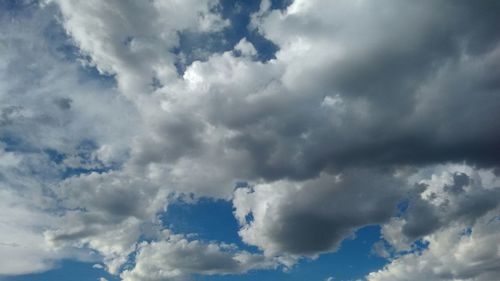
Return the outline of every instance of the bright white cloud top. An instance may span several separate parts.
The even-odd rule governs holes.
[[[259,270],[289,270],[302,260],[337,251],[343,241],[365,226],[381,225],[381,241],[373,248],[387,259],[387,266],[366,275],[365,280],[460,280],[493,281],[500,277],[500,13],[498,1],[410,1],[294,0],[278,10],[274,1],[263,0],[253,13],[243,35],[235,40],[229,38],[238,23],[224,15],[223,3],[215,0],[94,1],[54,0],[46,1],[19,1],[22,12],[0,5],[0,209],[0,277],[47,271],[65,259],[101,263],[109,273],[125,281],[191,280],[195,276],[240,275]],[[193,203],[205,197],[232,202],[242,242],[256,250],[240,249],[238,245],[200,239],[192,233],[172,233],[160,218],[170,204],[183,198]],[[275,45],[277,52],[264,51],[248,34]],[[191,48],[186,40],[199,47]]]

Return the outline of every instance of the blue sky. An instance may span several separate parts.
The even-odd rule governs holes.
[[[44,0],[0,0],[0,171],[0,280],[163,281],[219,280],[418,281],[493,281],[500,275],[500,165],[498,121],[500,52],[499,4],[495,1],[433,1],[267,0],[245,1],[213,0],[100,1]]]

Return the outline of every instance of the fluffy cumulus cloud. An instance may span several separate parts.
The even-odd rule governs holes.
[[[133,269],[124,271],[121,276],[124,281],[137,281],[186,280],[192,274],[203,274],[207,275],[222,274],[232,274],[243,273],[249,270],[254,269],[272,268],[277,265],[272,259],[268,259],[260,255],[254,254],[244,251],[238,251],[235,245],[227,244],[218,244],[211,242],[204,242],[197,240],[191,240],[181,235],[170,235],[166,233],[164,239],[154,242],[149,243],[145,242],[140,245],[136,259],[136,263]]]
[[[439,231],[425,238],[430,244],[427,250],[420,254],[414,253],[403,256],[394,260],[382,270],[369,274],[367,279],[371,281],[384,280],[482,280],[496,280],[500,272],[500,255],[498,231],[500,226],[497,208],[496,212],[491,213],[472,225],[470,231],[463,225],[457,225]]]
[[[383,226],[383,236],[389,243],[391,250],[395,254],[391,262],[383,269],[368,276],[369,280],[494,280],[500,271],[499,261],[500,254],[498,230],[500,226],[499,214],[500,198],[500,183],[495,175],[490,171],[475,170],[465,166],[437,167],[434,173],[419,180],[419,188],[414,197],[410,200],[408,210],[403,217],[394,219]],[[412,243],[418,239],[428,245],[423,250],[411,251]],[[423,171],[417,175],[422,176],[430,171]],[[407,254],[402,253],[409,250]]]
[[[57,3],[61,11],[65,29],[72,37],[79,48],[88,58],[87,63],[96,66],[101,72],[117,76],[117,82],[123,93],[130,95],[139,95],[151,89],[172,81],[177,75],[174,63],[176,58],[171,52],[179,43],[179,32],[187,30],[202,32],[218,31],[228,23],[212,12],[218,2],[212,0],[202,1],[149,1],[145,3],[134,1],[116,1],[103,3],[99,1],[88,1],[84,2],[68,0],[50,1]]]
[[[243,274],[251,270],[290,267],[303,257],[314,258],[323,253],[335,252],[356,230],[369,225],[381,225],[382,240],[374,247],[389,260],[385,267],[366,276],[368,280],[492,280],[500,273],[498,241],[500,134],[496,120],[500,120],[500,26],[497,1],[406,1],[294,0],[277,10],[275,1],[264,0],[248,16],[248,25],[235,37],[236,19],[227,15],[227,3],[214,0],[94,1],[50,0],[0,4],[0,114],[0,203],[3,207],[0,216],[0,251],[14,258],[0,264],[0,276],[49,270],[64,258],[103,263],[108,271],[125,280],[185,280],[197,275]],[[227,200],[233,204],[241,241],[258,249],[248,252],[225,242],[195,240],[187,234],[171,234],[160,219],[171,202],[184,195],[194,198],[209,197]],[[191,54],[186,38],[222,42],[220,50],[200,47],[203,55]],[[263,44],[273,45],[277,52],[263,56]]]

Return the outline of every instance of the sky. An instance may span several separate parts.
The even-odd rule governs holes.
[[[500,1],[476,1],[460,0],[406,1],[396,0],[267,0],[243,1],[221,0],[0,0],[0,281],[70,280],[75,281],[383,281],[497,281],[500,273]]]

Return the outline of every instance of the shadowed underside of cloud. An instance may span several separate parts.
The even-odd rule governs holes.
[[[108,270],[126,280],[186,280],[195,275],[243,274],[250,270],[293,266],[299,259],[337,250],[343,240],[363,226],[380,224],[390,262],[386,267],[367,276],[368,280],[491,280],[499,271],[498,232],[500,137],[497,121],[500,117],[500,4],[496,1],[346,1],[296,0],[279,9],[266,0],[248,16],[251,22],[235,47],[214,52],[212,47],[179,51],[182,35],[221,41],[234,24],[220,12],[224,10],[219,1],[88,1],[54,0],[20,3],[21,12],[0,11],[0,22],[6,29],[0,36],[0,189],[2,206],[14,206],[0,216],[0,247],[15,258],[0,267],[0,276],[47,270],[59,259],[70,258],[103,262]],[[168,234],[158,217],[170,202],[184,195],[232,200],[242,242],[258,247],[260,253],[250,253],[222,243],[194,240],[180,234]],[[257,35],[277,46],[275,54],[259,54]],[[415,252],[416,243],[428,243],[427,249]],[[201,58],[187,64],[186,57]],[[186,64],[179,74],[179,61]]]

